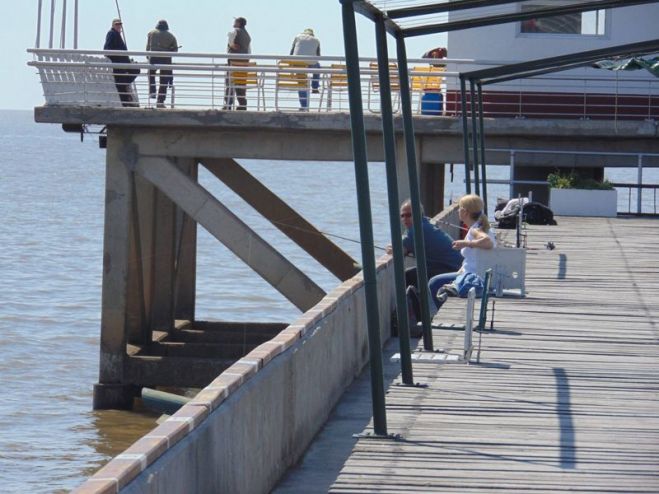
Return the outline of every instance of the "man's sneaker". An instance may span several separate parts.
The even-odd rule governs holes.
[[[440,292],[440,293],[443,292],[451,296],[458,296],[458,291],[455,285],[453,284],[446,284],[441,287]]]
[[[446,301],[448,297],[447,293],[445,292],[439,292],[436,297],[436,301],[437,309],[439,310]]]

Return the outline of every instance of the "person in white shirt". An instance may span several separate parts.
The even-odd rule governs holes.
[[[290,55],[299,56],[320,56],[320,41],[315,37],[313,29],[307,27],[303,32],[295,37],[290,51]],[[299,90],[300,111],[308,111],[309,95],[307,90]],[[320,74],[314,72],[311,83],[312,93],[319,93]],[[319,62],[309,62],[308,66],[312,68],[316,68],[320,67]]]

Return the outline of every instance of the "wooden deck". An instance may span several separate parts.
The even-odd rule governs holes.
[[[354,439],[350,434],[372,430],[368,370],[350,388],[299,466],[279,484],[276,493],[457,492],[461,493],[526,492],[658,493],[659,481],[659,219],[598,219],[558,218],[558,227],[530,227],[527,266],[527,299],[496,299],[495,332],[483,334],[480,364],[444,364],[418,361],[414,363],[415,381],[428,384],[428,388],[400,387],[399,363],[388,358],[399,349],[395,339],[386,348],[387,417],[389,433],[402,435],[400,440]],[[435,332],[435,346],[457,354],[463,341],[461,331]],[[454,322],[462,311],[461,300],[451,299],[438,315],[443,321]],[[551,240],[557,247],[552,252],[544,247]]]

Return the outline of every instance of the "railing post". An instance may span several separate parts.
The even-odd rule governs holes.
[[[363,272],[366,301],[373,413],[374,433],[378,436],[387,436],[387,431],[382,359],[375,264],[369,184],[368,177],[366,141],[361,93],[358,47],[353,0],[341,0],[344,41],[345,48],[352,137],[359,216]]]
[[[638,157],[637,180],[638,187],[637,192],[637,215],[641,216],[642,212],[642,194],[643,172],[643,155],[639,153]]]
[[[375,21],[378,64],[378,72],[380,84],[381,111],[388,195],[390,225],[394,262],[396,303],[401,363],[402,382],[407,385],[414,385],[411,359],[409,322],[407,316],[408,312],[405,289],[404,260],[399,213],[399,205],[398,184],[395,151],[395,138],[394,131],[386,31],[383,17],[379,16]]]
[[[484,213],[488,215],[487,184],[487,177],[485,153],[484,121],[483,108],[483,102],[482,85],[480,81],[477,84],[478,104],[479,126],[481,160],[480,158],[481,165],[482,193],[482,198],[484,205]]]
[[[515,169],[515,150],[510,150],[510,160],[509,171],[510,175],[509,186],[509,198],[513,198],[514,191]]]
[[[470,109],[472,124],[472,152],[474,175],[474,186],[475,194],[480,195],[479,161],[478,140],[477,112],[476,97],[475,92],[474,79],[469,79],[470,87],[470,100],[471,102]]]
[[[464,77],[460,74],[461,96],[461,110],[463,133],[464,160],[466,195],[471,193],[470,157],[469,142],[469,136],[467,116],[466,89],[466,83]]]
[[[414,245],[417,269],[417,281],[420,299],[423,333],[424,349],[428,351],[434,350],[432,339],[432,332],[429,302],[430,302],[426,256],[423,234],[422,218],[417,167],[417,161],[414,130],[412,117],[408,67],[404,36],[399,31],[396,35],[397,54],[404,136],[406,147],[407,165],[412,209],[414,236]]]

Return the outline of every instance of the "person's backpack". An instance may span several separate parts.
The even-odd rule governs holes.
[[[551,209],[540,203],[536,202],[527,202],[523,207],[522,220],[528,224],[539,225],[557,225],[553,213]],[[497,222],[497,227],[503,229],[512,229],[516,228],[520,207],[518,203],[504,211],[495,211],[495,219]]]

